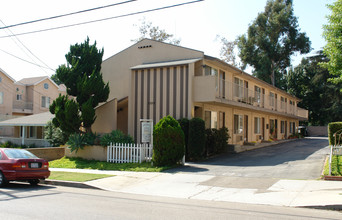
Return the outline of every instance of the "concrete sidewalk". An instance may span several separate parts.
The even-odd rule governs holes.
[[[342,209],[342,182],[336,181],[308,180],[296,180],[253,178],[205,175],[186,173],[166,173],[144,172],[104,171],[98,170],[68,169],[50,168],[51,171],[59,171],[89,173],[109,174],[115,176],[87,182],[83,183],[75,183],[68,186],[79,186],[95,188],[111,191],[136,194],[172,197],[177,198],[232,202],[299,207],[324,207]],[[51,184],[68,185],[68,182],[52,181],[46,181]]]

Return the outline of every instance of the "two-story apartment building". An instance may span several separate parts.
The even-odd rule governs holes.
[[[246,142],[257,142],[270,139],[283,139],[294,133],[299,121],[307,119],[307,111],[297,107],[299,99],[216,58],[205,55],[203,52],[157,41],[145,39],[109,58],[102,63],[103,80],[109,82],[110,90],[109,101],[96,109],[97,118],[93,126],[93,130],[103,134],[115,129],[119,129],[133,136],[140,143],[140,119],[152,119],[154,123],[158,122],[163,116],[170,115],[177,119],[199,117],[204,120],[207,128],[215,128],[228,127],[231,138],[229,143],[236,144],[242,144]]]
[[[4,121],[8,119],[25,116],[41,113],[49,111],[49,106],[55,98],[56,99],[60,94],[66,94],[66,89],[64,85],[57,86],[48,76],[39,77],[25,78],[17,82],[4,71],[0,69],[0,121]],[[6,127],[0,127],[0,136],[5,136],[18,137],[22,136],[20,127],[4,126]],[[42,128],[34,127],[30,127],[26,130],[27,132],[26,137],[38,138],[42,138]]]

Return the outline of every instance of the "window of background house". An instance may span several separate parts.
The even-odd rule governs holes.
[[[3,92],[0,92],[0,104],[3,104]]]
[[[21,94],[17,94],[16,96],[16,100],[20,101],[21,99],[22,101],[22,95]]]
[[[50,97],[42,96],[41,105],[41,107],[46,108],[48,108],[50,104]]]
[[[260,126],[261,128],[260,118],[259,117],[255,117],[254,120],[254,133],[256,134],[260,134],[261,133],[260,130],[261,132]]]
[[[48,83],[44,83],[44,89],[48,89],[49,88],[49,84]]]
[[[0,82],[2,82],[2,77],[0,77]]]
[[[281,121],[281,133],[285,133],[285,121]]]
[[[234,134],[242,134],[243,132],[243,116],[241,115],[234,115]]]

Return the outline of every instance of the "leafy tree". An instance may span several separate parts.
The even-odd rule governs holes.
[[[333,75],[332,79],[333,83],[342,84],[342,49],[341,45],[342,39],[342,0],[338,0],[327,7],[333,12],[327,17],[329,23],[323,26],[324,31],[323,35],[327,42],[326,46],[324,48],[324,53],[330,60],[322,65],[327,68],[328,68],[329,72]],[[342,86],[340,90],[342,93]]]
[[[240,65],[236,60],[236,56],[234,51],[237,46],[238,40],[230,41],[224,37],[218,36],[216,37],[219,38],[221,45],[220,54],[220,58],[224,61],[236,67],[237,67]]]
[[[80,119],[83,126],[86,132],[91,132],[91,126],[94,122],[96,118],[95,115],[95,108],[100,102],[104,102],[108,99],[109,91],[109,85],[104,83],[101,72],[100,73],[103,54],[103,50],[98,50],[96,46],[96,41],[93,45],[89,45],[89,37],[84,43],[72,45],[70,47],[70,52],[66,55],[67,65],[61,65],[56,71],[56,78],[67,87],[67,94],[76,97],[76,102],[71,101],[67,101],[67,97],[60,98],[60,102],[53,102],[54,109],[49,109],[54,114],[55,107],[57,110],[62,109],[61,104],[72,104],[74,108],[76,103],[79,112],[73,112],[73,117]],[[69,127],[64,118],[57,118],[59,117],[56,113],[56,117],[55,121],[59,121],[59,126]],[[75,131],[74,127],[77,123],[69,129]],[[68,115],[69,113],[66,112],[62,114]]]
[[[290,70],[287,78],[288,80],[288,92],[303,100],[298,104],[298,106],[309,110],[309,117],[308,122],[312,125],[327,125],[329,122],[342,120],[342,96],[339,92],[339,87],[327,80],[331,77],[328,70],[320,66],[319,63],[328,61],[327,57],[323,55],[322,50],[316,55],[308,58],[304,58],[298,66]]]
[[[58,85],[62,84],[59,79],[58,79],[56,74],[54,74],[51,76],[51,80],[53,81]]]
[[[293,13],[292,0],[268,0],[264,12],[258,14],[257,18],[253,22],[248,29],[247,35],[243,35],[238,38],[239,56],[245,68],[247,64],[254,68],[253,74],[257,77],[278,87],[281,88],[282,75],[286,73],[286,68],[290,66],[291,61],[290,56],[299,51],[301,54],[309,52],[311,48],[309,39],[304,32],[300,32],[296,18]]]
[[[175,45],[179,45],[180,43],[180,39],[177,39],[173,37],[173,34],[168,34],[164,29],[160,29],[158,26],[154,26],[153,27],[152,22],[148,22],[144,19],[143,19],[139,27],[140,37],[136,39],[135,39],[131,41],[138,42],[146,38],[163,42],[170,43]]]

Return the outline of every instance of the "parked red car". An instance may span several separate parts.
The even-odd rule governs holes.
[[[10,181],[28,181],[32,185],[36,185],[39,183],[39,179],[45,179],[50,176],[49,165],[48,160],[38,158],[38,157],[26,150],[18,149],[0,148],[0,187],[6,184]]]

